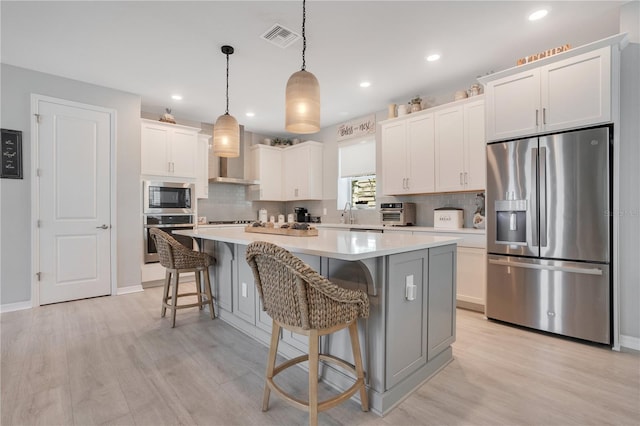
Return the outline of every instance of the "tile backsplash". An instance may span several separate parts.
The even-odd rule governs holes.
[[[299,206],[307,208],[312,216],[320,216],[323,223],[340,223],[342,209],[337,209],[337,200],[283,202],[247,201],[247,187],[242,185],[216,183],[209,185],[209,199],[198,199],[198,216],[207,216],[207,220],[256,220],[258,209],[266,208],[269,216],[273,215],[293,213],[294,208]],[[417,226],[433,226],[434,210],[441,207],[449,207],[462,208],[464,212],[464,227],[472,228],[473,216],[477,209],[476,202],[477,192],[461,193],[423,194],[418,195],[389,197],[379,197],[377,201],[378,206],[381,202],[412,202],[416,204],[416,212]],[[352,209],[357,224],[380,224],[380,218],[378,209],[366,210]],[[322,214],[326,208],[327,214]]]

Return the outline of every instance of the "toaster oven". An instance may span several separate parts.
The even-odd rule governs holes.
[[[380,207],[381,221],[382,225],[395,226],[410,226],[416,224],[416,207],[415,203],[395,202],[397,203],[381,203]]]

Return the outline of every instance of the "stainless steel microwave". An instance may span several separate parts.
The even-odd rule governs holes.
[[[195,185],[191,183],[148,181],[143,181],[143,214],[192,214],[195,210]]]

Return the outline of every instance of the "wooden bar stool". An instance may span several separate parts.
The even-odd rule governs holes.
[[[309,412],[309,425],[317,425],[319,412],[333,407],[347,400],[359,390],[362,410],[367,412],[369,408],[357,328],[357,319],[369,317],[369,301],[366,292],[342,288],[334,284],[285,249],[270,243],[258,241],[248,245],[246,259],[253,271],[256,285],[265,310],[273,320],[270,348],[268,357],[262,411],[268,410],[270,392],[273,391],[287,402],[298,408]],[[355,383],[343,393],[324,401],[318,402],[318,372],[319,360],[336,364],[353,373],[356,378]],[[299,399],[281,389],[274,381],[274,377],[286,369],[304,361],[309,361],[309,402]],[[278,366],[275,365],[280,332],[281,328],[309,337],[309,354],[289,360]],[[350,337],[355,365],[331,355],[319,353],[319,337],[345,328],[349,329]]]
[[[155,242],[161,265],[165,267],[166,271],[162,302],[161,317],[165,317],[166,309],[172,309],[172,328],[175,327],[176,311],[180,309],[195,307],[202,309],[205,304],[209,306],[211,319],[215,319],[215,314],[211,289],[209,270],[209,266],[215,264],[215,259],[205,253],[191,250],[180,243],[167,233],[157,228],[151,228],[150,233]],[[195,272],[196,290],[193,292],[178,294],[180,273]],[[197,303],[178,305],[178,298],[186,296],[197,296]],[[204,277],[204,293],[202,292],[201,273]],[[169,295],[170,285],[172,289],[172,296]]]

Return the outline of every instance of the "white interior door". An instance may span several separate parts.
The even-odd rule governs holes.
[[[110,162],[111,114],[103,110],[61,102],[39,99],[36,106],[39,117],[37,128],[39,225],[39,304],[45,304],[111,294],[110,247]]]

